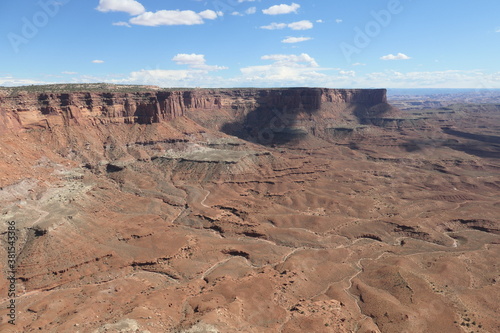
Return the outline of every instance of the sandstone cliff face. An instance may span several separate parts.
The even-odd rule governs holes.
[[[386,91],[382,89],[367,90],[353,89],[289,88],[285,89],[227,89],[213,90],[205,89],[180,91],[159,91],[128,93],[109,92],[39,93],[21,92],[14,96],[0,96],[0,127],[4,130],[17,130],[36,126],[47,127],[62,125],[121,123],[130,123],[149,124],[172,120],[177,117],[188,115],[203,121],[203,114],[196,115],[198,111],[222,110],[219,112],[210,112],[206,114],[212,123],[217,119],[227,121],[236,119],[256,110],[284,109],[311,112],[319,110],[325,103],[346,104],[356,104],[371,106],[386,102]]]
[[[15,128],[12,118],[22,127],[28,128],[32,126],[39,126],[48,127],[60,125],[71,125],[87,123],[93,124],[104,123],[150,123],[170,120],[183,115],[184,105],[183,92],[110,93],[96,93],[83,92],[77,93],[48,94],[44,93],[22,93],[16,96],[0,98],[0,110],[2,110],[3,119],[11,119],[8,124],[6,120],[1,124],[6,128]]]

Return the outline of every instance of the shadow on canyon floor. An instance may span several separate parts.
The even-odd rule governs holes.
[[[462,138],[470,139],[487,143],[491,143],[500,144],[500,136],[489,135],[479,134],[470,133],[452,129],[448,128],[442,128],[443,132],[449,135],[450,135]]]
[[[239,119],[226,123],[221,127],[221,131],[227,134],[235,136],[245,140],[265,145],[284,144],[303,139],[310,135],[316,136],[320,132],[325,131],[329,126],[342,125],[341,114],[345,114],[346,109],[352,115],[351,124],[379,126],[379,122],[373,120],[382,118],[395,109],[386,103],[373,103],[369,100],[353,103],[347,102],[339,109],[338,105],[330,105],[324,102],[321,89],[310,89],[298,88],[286,90],[282,95],[275,95],[265,92],[256,100],[258,107]],[[336,113],[336,116],[326,118],[319,113],[326,112],[331,115]]]
[[[442,147],[447,147],[454,150],[463,152],[477,157],[499,159],[500,157],[500,146],[497,144],[489,142],[475,142],[471,140],[464,142],[460,142],[454,139],[413,139],[405,142],[401,145],[408,153],[416,153],[426,149],[430,149]]]
[[[321,105],[321,91],[316,89],[290,89],[279,95],[275,95],[263,93],[256,101],[259,106],[250,112],[241,119],[226,123],[221,127],[221,131],[227,134],[235,136],[245,140],[265,145],[280,144],[285,144],[297,139],[300,139],[308,135],[309,131],[303,125],[304,120],[308,121],[312,121],[313,114],[319,112]]]

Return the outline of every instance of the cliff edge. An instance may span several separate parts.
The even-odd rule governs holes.
[[[135,92],[107,91],[39,92],[19,89],[13,92],[0,94],[0,127],[4,130],[17,130],[37,127],[50,128],[55,126],[90,125],[111,123],[142,124],[149,124],[169,121],[178,117],[187,116],[209,127],[220,129],[229,122],[239,121],[246,122],[245,126],[259,126],[251,117],[270,122],[277,112],[286,113],[297,119],[302,119],[314,113],[321,113],[323,117],[331,118],[350,105],[361,106],[364,112],[378,105],[387,105],[386,89],[335,89],[313,88],[284,88],[282,89],[228,89],[152,90]]]

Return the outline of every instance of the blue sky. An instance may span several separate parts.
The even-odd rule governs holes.
[[[331,0],[207,0],[15,0],[0,3],[0,85],[9,86],[22,84],[104,82],[124,84],[152,84],[164,87],[262,87],[309,86],[355,88],[385,87],[390,88],[500,88],[500,0],[353,0],[349,1]]]

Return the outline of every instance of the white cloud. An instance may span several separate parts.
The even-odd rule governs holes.
[[[108,12],[112,11],[125,12],[131,15],[137,15],[141,14],[145,12],[144,6],[140,3],[134,0],[100,0],[98,5],[97,10],[103,12]]]
[[[178,64],[183,65],[189,65],[191,66],[196,65],[205,64],[206,61],[203,54],[196,54],[192,53],[194,54],[178,54],[171,59]]]
[[[148,70],[142,69],[144,70],[135,71],[130,74],[128,78],[119,80],[114,80],[115,83],[124,83],[147,84],[157,85],[164,86],[187,86],[182,82],[193,82],[197,73],[193,71],[189,70],[164,70],[160,69]]]
[[[351,77],[354,77],[356,74],[356,72],[354,71],[345,71],[343,70],[339,71],[339,73],[341,76]]]
[[[79,73],[76,72],[68,71],[65,71],[61,72],[61,74],[70,75],[75,75]]]
[[[93,60],[92,63],[101,64],[105,62],[102,60]]]
[[[291,86],[295,85],[306,86],[316,86],[325,79],[328,75],[319,72],[327,69],[320,68],[315,59],[304,53],[299,55],[275,54],[262,56],[261,59],[272,61],[272,63],[267,65],[252,66],[241,68],[241,76],[234,79],[240,85],[244,84],[248,85],[271,86]]]
[[[75,83],[94,82],[103,82],[127,84],[147,84],[165,87],[230,87],[241,86],[279,87],[302,86],[336,88],[342,87],[349,88],[476,88],[493,88],[500,89],[500,71],[494,72],[487,72],[479,70],[460,70],[407,72],[387,71],[362,74],[346,69],[320,67],[313,57],[305,54],[281,54],[265,55],[260,59],[270,62],[266,64],[241,68],[239,75],[228,77],[218,76],[216,70],[209,70],[221,67],[205,65],[204,56],[179,54],[174,57],[180,65],[188,65],[187,69],[145,69],[134,71],[125,75],[111,75],[98,77],[85,75],[71,76],[67,80]],[[15,78],[9,75],[0,76],[0,85],[8,86],[55,83],[31,78]]]
[[[220,87],[228,83],[227,79],[211,75],[207,70],[193,69],[172,70],[160,69],[142,69],[142,70],[131,72],[127,78],[108,80],[109,82],[121,84],[136,84],[157,85],[163,87],[195,87],[199,86],[210,87]]]
[[[288,25],[284,23],[276,23],[274,22],[268,25],[259,27],[262,29],[273,30],[283,29],[287,27]]]
[[[496,33],[500,33],[500,27],[495,30]]]
[[[112,25],[117,26],[122,26],[129,27],[130,29],[131,25],[130,24],[126,22],[120,21],[121,22],[116,22],[112,23]]]
[[[275,5],[261,11],[265,14],[270,15],[288,14],[291,13],[297,13],[297,10],[301,7],[299,4],[293,3],[290,5],[283,4],[277,5]]]
[[[192,53],[192,54],[181,53],[174,56],[171,60],[178,65],[187,65],[188,69],[144,69],[132,72],[127,78],[107,80],[108,82],[126,84],[145,84],[156,85],[164,87],[181,87],[210,86],[221,86],[227,84],[227,80],[210,74],[216,71],[226,69],[228,67],[207,65],[205,55]]]
[[[395,71],[376,72],[368,74],[363,78],[363,86],[368,86],[369,82],[375,87],[404,88],[419,88],[423,87],[434,88],[479,88],[483,87],[500,88],[500,72],[492,73],[488,74],[481,71],[473,70],[469,71],[461,70],[447,70],[445,71],[411,72],[402,73]]]
[[[309,67],[320,67],[317,63],[314,58],[305,53],[298,55],[289,55],[281,54],[265,55],[260,58],[263,60],[270,60],[275,61],[275,63],[279,65],[294,66],[303,66],[305,65]]]
[[[11,76],[7,76],[5,77],[0,77],[0,86],[17,86],[28,85],[47,84],[51,82],[49,82],[42,81],[31,79],[29,79],[15,78]]]
[[[354,66],[366,66],[366,64],[365,63],[361,63],[358,62],[356,63],[351,64]]]
[[[274,22],[268,25],[259,27],[262,29],[271,30],[277,30],[287,28],[287,27],[293,30],[305,30],[312,29],[313,27],[313,23],[307,20],[301,20],[303,21],[293,22],[288,24],[284,23],[278,23]]]
[[[282,43],[297,43],[310,40],[313,38],[307,37],[288,37],[283,40],[282,39]]]
[[[138,16],[131,18],[129,22],[136,25],[150,26],[173,25],[192,25],[203,24],[205,19],[216,19],[220,14],[212,10],[206,10],[199,13],[189,10],[161,10],[156,12],[146,12]]]
[[[215,20],[218,16],[216,12],[212,10],[208,10],[207,8],[207,10],[200,12],[199,15],[200,16],[205,19]]]
[[[399,53],[396,55],[391,54],[383,56],[379,59],[384,60],[406,60],[411,59],[410,57],[402,53]]]
[[[318,19],[317,21],[316,19],[316,23],[323,23],[323,20],[322,19]]]
[[[166,70],[156,69],[154,70],[142,70],[131,73],[131,80],[134,81],[138,79],[145,79],[149,76],[153,77],[157,79],[166,80],[178,80],[183,79],[194,73],[188,70]]]
[[[198,69],[206,71],[214,71],[218,70],[227,69],[227,67],[207,65],[205,59],[205,55],[201,54],[197,54],[193,53],[194,54],[178,54],[172,58],[172,61],[176,62],[176,64],[181,65],[187,65],[193,69]]]
[[[341,19],[337,19],[334,21],[338,24],[342,23],[344,21]]]
[[[313,27],[313,23],[307,20],[303,20],[301,21],[295,22],[288,24],[288,27],[292,29],[293,30],[305,30],[312,29]]]

